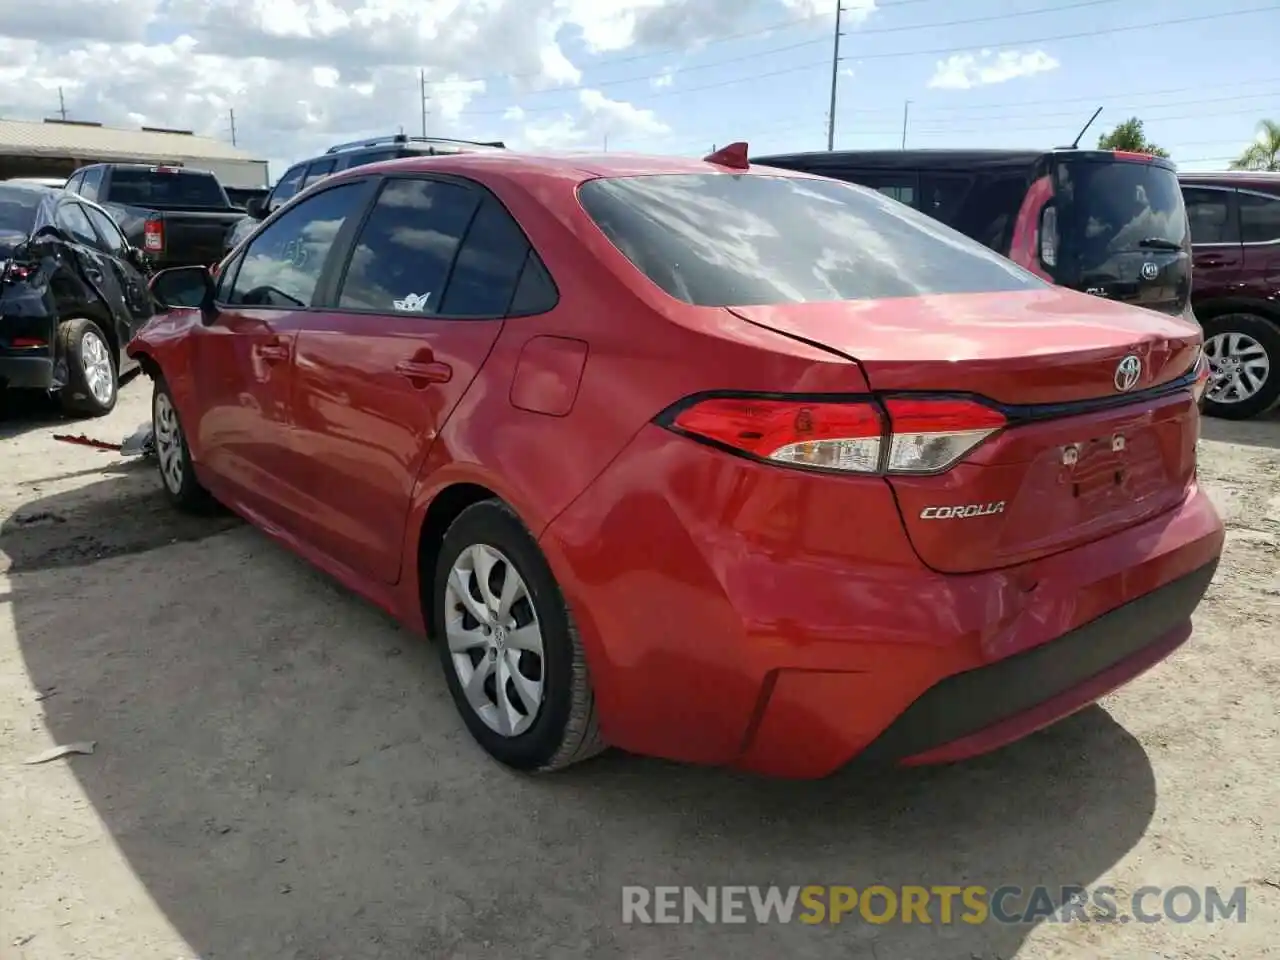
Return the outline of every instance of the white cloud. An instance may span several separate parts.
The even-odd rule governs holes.
[[[990,50],[982,50],[976,53],[958,54],[937,62],[935,72],[927,85],[932,88],[951,89],[969,89],[973,87],[1001,83],[1018,78],[1055,70],[1060,66],[1059,61],[1045,51],[1037,49],[1033,51],[1003,51],[996,53]]]
[[[648,147],[661,150],[671,129],[656,113],[585,87],[566,110],[550,109],[542,91],[583,85],[587,59],[573,60],[578,41],[591,52],[687,50],[769,20],[831,13],[831,0],[249,0],[48,0],[36,7],[0,0],[0,117],[34,119],[56,116],[63,101],[69,117],[123,127],[161,126],[229,139],[233,109],[239,146],[271,162],[275,177],[291,162],[322,151],[335,142],[398,131],[419,132],[422,108],[419,70],[427,70],[429,133],[550,147],[648,140]],[[846,22],[855,27],[875,9],[875,0],[846,0]],[[630,75],[659,72],[661,61],[647,60],[625,70]],[[677,69],[653,79],[655,88],[679,82]]]
[[[657,75],[650,80],[650,86],[654,89],[661,89],[671,87],[674,81],[674,77],[677,69],[673,67],[666,67]]]

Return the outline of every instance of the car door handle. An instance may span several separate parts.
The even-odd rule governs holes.
[[[256,346],[255,352],[258,357],[268,362],[281,362],[287,360],[290,354],[288,345],[283,343],[269,343]]]
[[[1221,265],[1224,261],[1224,257],[1219,254],[1208,254],[1193,258],[1193,268],[1196,266],[1212,266]]]
[[[448,364],[434,361],[416,361],[410,360],[397,363],[395,369],[398,374],[409,380],[416,387],[420,389],[432,383],[444,383],[450,381],[452,374],[452,369]]]

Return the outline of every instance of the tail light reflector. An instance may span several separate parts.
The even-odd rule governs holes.
[[[1197,357],[1195,368],[1196,377],[1193,386],[1193,395],[1197,404],[1201,403],[1212,376],[1211,366],[1202,348]]]
[[[44,347],[48,345],[46,340],[40,338],[28,337],[14,337],[11,342],[12,349],[27,349],[39,347]]]
[[[163,221],[156,219],[148,219],[144,225],[144,249],[148,252],[158,252],[164,250],[164,232]]]
[[[946,471],[1007,423],[1002,414],[982,404],[962,398],[890,398],[882,404],[871,400],[836,401],[765,397],[709,398],[682,409],[669,423],[673,430],[708,441],[743,455],[780,464],[862,474],[926,474]]]

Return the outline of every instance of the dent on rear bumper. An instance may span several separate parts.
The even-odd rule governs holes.
[[[1176,510],[1138,527],[1063,554],[1009,569],[961,576],[940,575],[925,568],[911,551],[888,487],[879,479],[816,475],[744,461],[650,426],[544,534],[541,541],[576,618],[588,655],[602,731],[614,746],[684,761],[730,764],[772,774],[820,777],[849,761],[938,680],[1033,648],[1209,562],[1222,551],[1222,525],[1208,500],[1194,487]]]

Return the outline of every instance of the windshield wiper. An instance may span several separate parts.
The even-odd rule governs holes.
[[[1145,238],[1138,242],[1137,247],[1145,249],[1150,249],[1174,251],[1180,251],[1182,248],[1182,244],[1163,238],[1156,237]]]

